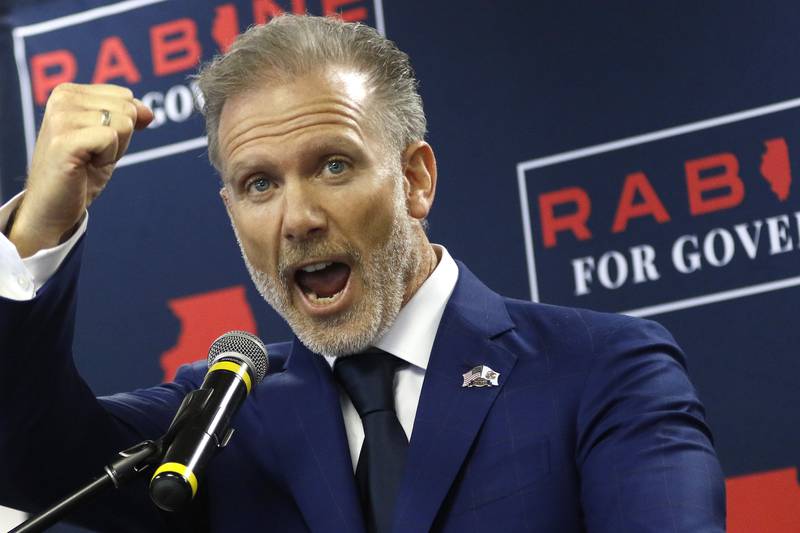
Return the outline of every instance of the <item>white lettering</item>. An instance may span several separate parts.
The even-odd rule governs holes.
[[[791,238],[788,233],[789,223],[788,215],[779,215],[781,216],[770,217],[766,219],[770,241],[770,255],[774,255],[790,251],[793,245]]]
[[[592,272],[595,268],[595,263],[593,257],[587,256],[588,257],[577,258],[572,260],[573,271],[575,283],[575,296],[587,295],[590,291],[587,285],[592,282]]]
[[[800,248],[800,211],[794,213],[797,224],[798,236],[798,248]]]
[[[706,261],[713,266],[720,267],[727,265],[733,257],[735,251],[733,238],[729,231],[723,228],[716,228],[709,232],[706,236],[703,243],[703,250]],[[722,257],[717,257],[715,242],[717,236],[721,237],[722,249]]]
[[[163,102],[163,94],[158,92],[149,92],[141,98],[143,103],[153,111],[154,117],[153,121],[147,127],[154,129],[159,127],[166,122],[166,115],[162,106]]]
[[[630,248],[632,263],[633,277],[634,283],[642,283],[648,281],[658,280],[660,276],[654,263],[655,257],[655,251],[653,247],[645,244],[646,245],[638,245]]]
[[[733,227],[746,252],[747,256],[751,259],[755,259],[760,238],[760,234],[763,223],[761,220],[756,220],[752,223],[755,229],[753,236],[749,233],[747,228],[748,224],[739,224]]]
[[[678,271],[684,274],[690,274],[702,268],[700,257],[700,253],[696,251],[699,245],[697,236],[693,235],[683,235],[674,242],[672,249],[672,260],[675,267]],[[691,244],[694,251],[687,253],[684,250],[687,243]]]
[[[628,267],[626,259],[620,252],[612,250],[603,254],[598,263],[598,278],[603,286],[609,289],[617,289],[625,283],[628,273]],[[613,259],[616,272],[616,279],[612,280],[611,272],[609,268],[609,262]]]
[[[169,119],[175,122],[182,122],[188,119],[191,115],[193,111],[193,95],[189,88],[182,85],[178,85],[168,89],[164,102],[164,108]]]
[[[166,93],[155,91],[146,93],[141,99],[143,103],[152,109],[155,118],[147,127],[153,129],[163,126],[168,122],[180,123],[189,119],[195,109],[195,101],[200,108],[204,101],[203,96],[194,80],[188,85],[176,85],[168,89]]]

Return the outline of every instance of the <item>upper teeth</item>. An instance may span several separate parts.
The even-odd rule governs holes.
[[[305,272],[314,272],[326,268],[332,264],[332,262],[322,262],[320,263],[313,264],[302,267],[301,270]]]

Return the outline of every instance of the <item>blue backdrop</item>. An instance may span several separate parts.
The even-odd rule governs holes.
[[[799,6],[792,3],[711,2],[546,4],[514,1],[248,0],[231,1],[139,0],[116,2],[61,0],[9,6],[2,20],[0,99],[0,190],[5,201],[23,187],[27,159],[49,90],[60,81],[120,83],[131,87],[158,115],[153,126],[137,135],[103,197],[92,207],[87,252],[83,268],[76,349],[78,365],[98,395],[148,385],[168,377],[179,363],[203,357],[211,339],[234,326],[252,329],[268,342],[286,339],[290,330],[262,301],[250,284],[218,194],[218,178],[207,163],[201,120],[190,108],[194,87],[187,79],[199,62],[226,48],[234,34],[281,11],[333,13],[374,25],[410,54],[420,81],[441,176],[429,233],[495,290],[514,297],[647,316],[667,325],[688,353],[691,375],[707,408],[728,485],[730,531],[800,531],[798,392],[800,328],[795,327],[800,280],[800,197],[791,172],[800,173]]]

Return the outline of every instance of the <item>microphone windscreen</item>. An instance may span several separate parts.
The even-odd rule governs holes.
[[[235,330],[226,333],[217,338],[210,347],[208,357],[209,368],[221,357],[231,357],[239,359],[248,365],[256,384],[262,381],[268,369],[268,356],[266,347],[258,337],[246,331]]]

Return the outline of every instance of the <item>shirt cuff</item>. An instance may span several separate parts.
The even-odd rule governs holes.
[[[51,248],[40,250],[30,257],[22,259],[13,243],[0,231],[0,296],[11,300],[24,301],[33,299],[38,291],[55,273],[66,257],[80,238],[85,232],[88,225],[88,211],[78,228],[68,240],[61,244]],[[11,215],[19,204],[25,191],[18,194],[0,208],[0,228],[5,229]]]

